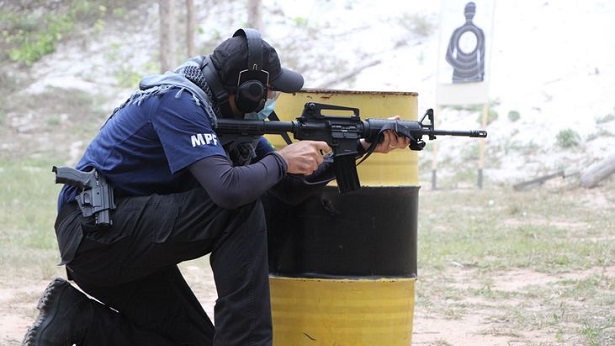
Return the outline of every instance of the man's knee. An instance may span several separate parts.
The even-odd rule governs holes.
[[[237,228],[244,229],[245,232],[252,233],[262,233],[266,232],[265,214],[263,206],[260,200],[247,204],[233,211],[237,213],[232,216],[235,220],[240,223]]]

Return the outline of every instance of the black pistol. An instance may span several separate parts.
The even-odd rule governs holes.
[[[55,182],[80,188],[81,192],[76,198],[79,206],[84,217],[95,216],[95,225],[98,227],[109,227],[113,224],[110,215],[110,211],[116,208],[114,202],[113,189],[106,181],[103,175],[102,175],[94,169],[88,172],[84,172],[73,168],[64,166],[60,167],[53,166],[52,170],[56,175]]]

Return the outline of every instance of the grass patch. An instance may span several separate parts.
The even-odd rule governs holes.
[[[52,272],[59,258],[53,225],[56,214],[56,197],[61,186],[54,184],[54,178],[51,169],[52,163],[48,161],[32,161],[26,162],[3,160],[2,166],[0,170],[0,178],[4,183],[0,185],[0,225],[0,269],[4,272],[18,271],[20,277],[26,272],[36,273],[36,277],[46,277]]]
[[[535,194],[513,194],[495,190],[477,192],[469,198],[467,191],[429,191],[421,195],[421,214],[419,220],[422,240],[421,251],[426,255],[423,259],[422,266],[447,267],[452,262],[476,266],[485,271],[500,270],[506,268],[529,268],[541,272],[554,272],[574,269],[582,269],[598,265],[614,264],[610,259],[615,255],[615,246],[610,242],[592,241],[608,234],[606,226],[615,222],[615,218],[571,200],[559,200],[558,194],[546,195],[542,192]],[[560,210],[581,210],[573,219],[570,214]],[[554,200],[554,204],[544,204],[545,198]]]
[[[511,344],[536,345],[605,345],[615,342],[615,316],[612,311],[615,301],[615,214],[612,206],[613,187],[606,186],[603,192],[607,201],[596,201],[595,191],[581,189],[569,190],[541,188],[530,192],[516,193],[508,189],[421,191],[419,217],[418,254],[417,309],[446,320],[464,320],[479,315],[485,326],[479,333],[505,339]],[[539,342],[527,338],[528,334],[541,336]]]

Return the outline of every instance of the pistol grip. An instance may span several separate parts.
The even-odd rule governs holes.
[[[80,171],[76,169],[70,167],[64,166],[59,167],[53,166],[52,170],[56,175],[55,184],[66,184],[79,187],[83,189],[88,186],[92,186],[91,178],[92,180],[93,174],[85,172]]]

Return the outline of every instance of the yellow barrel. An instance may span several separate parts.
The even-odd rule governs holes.
[[[274,345],[411,345],[416,275],[416,245],[418,202],[418,169],[416,152],[399,150],[385,155],[375,154],[357,167],[362,189],[341,195],[333,183],[323,188],[299,205],[288,205],[271,198],[265,200],[269,230],[270,276]],[[312,102],[360,108],[361,119],[390,117],[398,114],[405,120],[417,120],[417,94],[396,92],[359,92],[324,90],[304,90],[292,95],[282,95],[276,104],[276,112],[282,121],[294,120],[300,115],[306,102]],[[279,136],[268,136],[276,148],[286,145]]]

